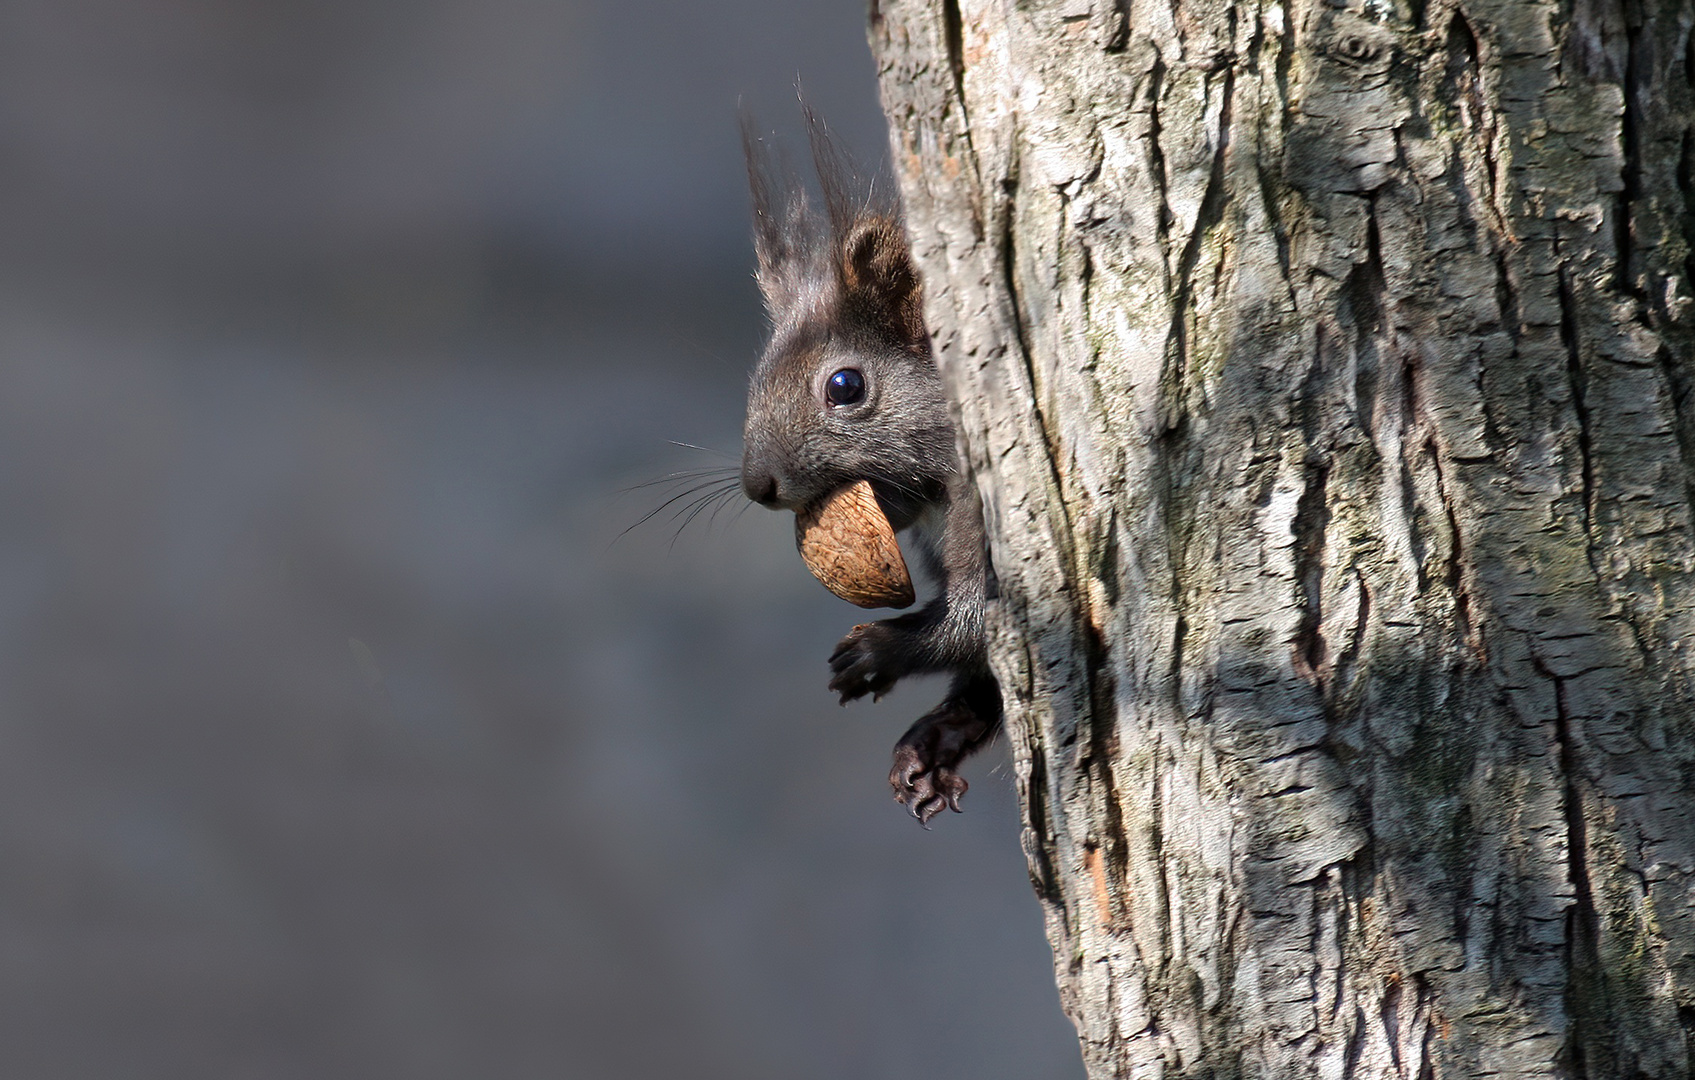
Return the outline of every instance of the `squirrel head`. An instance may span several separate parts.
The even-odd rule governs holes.
[[[792,170],[775,166],[744,118],[743,133],[753,199],[757,278],[773,332],[752,376],[744,436],[742,484],[747,497],[773,509],[802,510],[847,484],[869,479],[898,530],[941,497],[954,468],[953,429],[922,316],[922,293],[896,203],[860,189],[820,121],[808,109],[806,118],[825,211],[815,209]]]

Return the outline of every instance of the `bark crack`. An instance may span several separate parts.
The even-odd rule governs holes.
[[[1325,681],[1326,645],[1322,631],[1322,614],[1325,534],[1330,518],[1327,496],[1328,465],[1310,450],[1304,468],[1304,485],[1291,526],[1295,541],[1295,579],[1300,593],[1301,613],[1294,640],[1295,664],[1297,672],[1323,690]]]
[[[1043,440],[1048,476],[1054,496],[1050,503],[1060,513],[1067,550],[1062,554],[1075,582],[1083,579],[1084,568],[1078,565],[1076,538],[1072,530],[1071,506],[1065,497],[1061,469],[1061,452],[1042,401],[1042,386],[1034,360],[1035,350],[1029,335],[1030,320],[1024,311],[1017,282],[1016,197],[1018,182],[1015,169],[1010,169],[1008,178],[1003,181],[1003,215],[1001,231],[1002,268],[1002,284],[1007,296],[1007,307],[1021,361],[1031,392],[1031,406],[1038,430]]]
[[[1622,5],[1628,24],[1622,79],[1623,113],[1621,120],[1621,148],[1622,152],[1621,189],[1617,199],[1615,285],[1621,293],[1642,303],[1646,298],[1631,264],[1634,252],[1634,207],[1640,197],[1642,172],[1641,149],[1644,108],[1643,96],[1644,88],[1640,85],[1643,21],[1628,0]]]
[[[1150,175],[1155,192],[1157,204],[1155,227],[1160,248],[1169,275],[1169,231],[1173,216],[1169,205],[1164,156],[1161,140],[1163,131],[1160,113],[1160,104],[1166,67],[1162,58],[1156,53],[1153,64],[1149,72],[1149,128],[1147,138]]]
[[[1292,20],[1286,18],[1282,21],[1278,54],[1274,68],[1274,78],[1278,93],[1278,111],[1279,127],[1277,145],[1279,149],[1286,147],[1288,135],[1294,124],[1289,88],[1294,49]]]
[[[1369,583],[1363,570],[1356,563],[1349,566],[1355,577],[1358,597],[1354,623],[1345,646],[1332,667],[1330,685],[1333,689],[1345,686],[1362,651],[1371,613],[1371,595]]]
[[[1108,638],[1091,603],[1083,627],[1084,658],[1083,677],[1088,683],[1090,710],[1087,750],[1090,758],[1089,767],[1102,791],[1104,826],[1095,839],[1103,864],[1101,881],[1102,923],[1109,930],[1118,930],[1129,862],[1124,815],[1114,768],[1118,726],[1116,687]],[[1109,516],[1095,578],[1102,581],[1115,580],[1117,513]]]
[[[1401,978],[1391,974],[1379,1006],[1379,1019],[1386,1037],[1385,1041],[1393,1070],[1397,1073],[1401,1073],[1403,1069],[1400,1051],[1400,1004],[1403,993]]]
[[[958,0],[942,0],[941,7],[944,43],[948,68],[952,81],[955,98],[958,102],[965,129],[969,131],[969,114],[965,99],[964,78],[965,65],[963,43],[963,19]]]
[[[1481,660],[1486,655],[1480,631],[1474,620],[1470,594],[1465,575],[1466,548],[1456,508],[1442,464],[1440,452],[1433,435],[1425,440],[1424,449],[1431,463],[1449,534],[1448,552],[1444,564],[1444,583],[1455,603],[1455,613],[1463,636],[1475,655]]]
[[[1281,208],[1275,195],[1276,183],[1266,165],[1268,154],[1264,152],[1267,148],[1258,144],[1260,140],[1255,140],[1258,151],[1253,156],[1255,172],[1262,204],[1275,244],[1279,267],[1292,307],[1296,302],[1292,280],[1290,243]],[[1261,62],[1264,51],[1269,48],[1264,19],[1255,23],[1255,34],[1248,51],[1252,70],[1257,74],[1264,74]],[[1286,100],[1287,44],[1280,35],[1277,44],[1278,51],[1274,65],[1274,76],[1278,81],[1279,94]]]
[[[1588,869],[1588,841],[1566,683],[1539,660],[1533,661],[1538,671],[1553,684],[1555,708],[1554,732],[1558,751],[1558,764],[1564,780],[1563,800],[1567,842],[1568,873],[1574,900],[1567,912],[1566,938],[1568,979],[1567,996],[1571,1025],[1565,1052],[1573,1077],[1614,1076],[1608,1036],[1605,980],[1599,953],[1599,921],[1593,885]]]
[[[1109,28],[1102,40],[1103,51],[1109,54],[1122,53],[1128,45],[1130,22],[1130,0],[1112,0],[1110,7],[1111,12]]]
[[[1456,10],[1448,24],[1446,43],[1448,58],[1443,97],[1456,108],[1460,128],[1470,134],[1476,151],[1482,158],[1484,178],[1488,190],[1484,203],[1492,220],[1493,231],[1501,238],[1511,238],[1510,213],[1502,205],[1502,194],[1506,187],[1502,176],[1503,166],[1496,146],[1499,128],[1494,111],[1488,104],[1483,79],[1480,47],[1476,33],[1464,13]]]
[[[1686,251],[1682,266],[1685,280],[1685,289],[1695,294],[1695,129],[1686,128],[1682,136],[1681,151],[1675,174],[1675,182],[1682,203],[1681,228]],[[1695,30],[1691,30],[1691,44],[1695,47]],[[1691,74],[1695,78],[1695,67],[1691,67]]]
[[[1591,416],[1587,401],[1587,375],[1582,362],[1576,300],[1556,230],[1553,247],[1556,266],[1557,292],[1560,311],[1559,333],[1567,355],[1566,372],[1572,397],[1573,410],[1578,423],[1577,439],[1580,462],[1582,521],[1587,559],[1598,581],[1604,579],[1600,569],[1596,532],[1597,494],[1595,484]]]
[[[1039,900],[1061,924],[1065,924],[1064,892],[1059,874],[1055,871],[1052,855],[1055,835],[1048,800],[1047,757],[1029,736],[1011,739],[1013,747],[1032,746],[1032,751],[1027,755],[1028,775],[1022,794],[1025,807],[1025,825],[1020,834],[1020,845],[1026,860],[1026,869],[1033,889]],[[1023,664],[1032,669],[1037,661],[1027,645],[1023,651]],[[1018,715],[1018,711],[1008,709],[1009,719]]]
[[[1522,330],[1517,291],[1512,281],[1505,253],[1497,250],[1494,259],[1496,273],[1495,286],[1495,295],[1502,327],[1512,341],[1516,353]]]
[[[1256,162],[1256,177],[1259,183],[1262,205],[1272,232],[1282,279],[1289,293],[1291,305],[1298,303],[1292,281],[1290,245],[1287,229],[1274,193],[1273,180],[1263,164],[1263,157],[1257,157]]]
[[[1182,586],[1186,561],[1187,511],[1180,493],[1183,466],[1178,460],[1187,439],[1190,426],[1186,399],[1187,353],[1187,314],[1190,304],[1193,273],[1206,232],[1221,220],[1225,198],[1225,157],[1230,144],[1234,71],[1226,67],[1223,80],[1218,143],[1200,208],[1176,269],[1166,355],[1161,380],[1161,430],[1154,442],[1154,468],[1173,572],[1171,601],[1177,620],[1172,689],[1182,711],[1181,668],[1184,638],[1188,630]],[[1175,218],[1170,212],[1164,175],[1164,160],[1159,139],[1158,101],[1163,82],[1164,63],[1156,58],[1150,88],[1150,161],[1161,205],[1159,227],[1162,250],[1169,251],[1169,228]]]
[[[1695,428],[1688,414],[1691,385],[1686,369],[1680,364],[1670,348],[1663,341],[1656,354],[1667,389],[1667,397],[1673,416],[1674,431],[1680,450],[1680,463],[1683,469],[1685,498],[1692,517],[1695,522]]]
[[[1225,202],[1225,172],[1226,156],[1231,144],[1230,130],[1232,118],[1234,70],[1227,66],[1223,77],[1219,124],[1219,143],[1214,153],[1207,185],[1191,231],[1187,238],[1176,269],[1165,378],[1167,426],[1171,426],[1170,408],[1181,408],[1187,367],[1187,319],[1193,288],[1193,275],[1206,234],[1221,221]]]

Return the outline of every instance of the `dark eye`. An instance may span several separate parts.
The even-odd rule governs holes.
[[[865,379],[858,369],[844,368],[833,373],[826,382],[825,396],[828,404],[833,407],[852,405],[863,400],[865,393]]]

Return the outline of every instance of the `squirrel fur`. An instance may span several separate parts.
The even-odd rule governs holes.
[[[824,211],[817,210],[792,172],[775,164],[744,121],[743,132],[753,203],[757,275],[772,333],[751,377],[740,482],[746,497],[771,509],[800,511],[852,482],[869,481],[894,530],[904,534],[938,589],[934,598],[915,612],[853,627],[830,656],[831,689],[845,702],[867,695],[878,698],[906,675],[941,672],[952,675],[947,698],[913,725],[896,745],[890,779],[897,800],[925,824],[945,806],[956,811],[968,784],[956,771],[961,761],[993,738],[1001,720],[1001,694],[986,662],[983,611],[988,570],[985,535],[976,495],[959,461],[954,428],[922,315],[922,288],[910,255],[898,203],[862,192],[819,120],[808,109],[807,122]]]

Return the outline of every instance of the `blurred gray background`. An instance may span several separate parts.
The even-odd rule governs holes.
[[[882,159],[884,142],[859,3],[755,0],[293,0],[3,0],[0,4],[0,1076],[24,1078],[494,1078],[543,1077],[1074,1078],[1082,1075],[1023,866],[1003,749],[974,764],[968,810],[924,833],[891,802],[883,779],[892,740],[941,694],[933,683],[841,710],[824,690],[830,646],[859,615],[804,574],[786,515],[727,513],[677,534],[663,516],[620,537],[665,491],[621,489],[672,472],[735,463],[745,373],[760,338],[735,112],[742,97],[766,125],[797,133],[794,79],[860,158]]]

